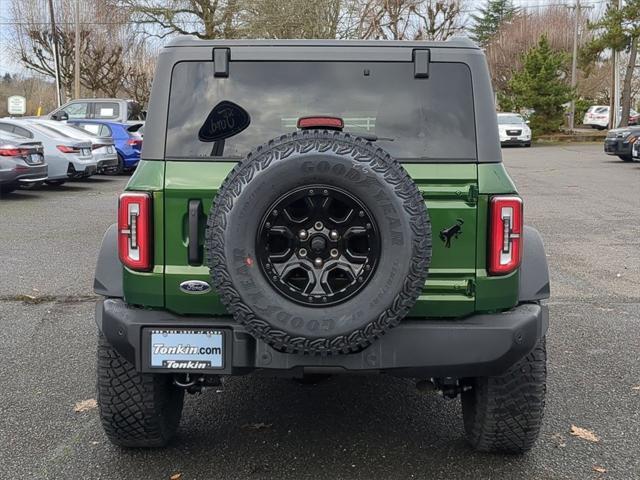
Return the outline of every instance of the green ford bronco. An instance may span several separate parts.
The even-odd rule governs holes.
[[[228,376],[257,373],[303,379],[334,374],[381,373],[418,379],[418,384],[462,401],[465,432],[472,447],[483,451],[524,452],[533,446],[541,426],[546,385],[546,335],[548,320],[549,279],[545,251],[538,231],[523,225],[523,203],[502,164],[493,94],[483,52],[465,38],[445,42],[305,41],[203,41],[184,36],[171,42],[160,54],[148,111],[142,160],[119,200],[118,222],[106,231],[99,256],[94,288],[103,297],[96,306],[96,320],[99,331],[97,365],[99,411],[106,434],[113,443],[129,447],[164,447],[178,429],[185,393],[220,384]]]

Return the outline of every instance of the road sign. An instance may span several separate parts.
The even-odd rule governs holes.
[[[11,115],[24,115],[26,112],[26,98],[22,96],[15,95],[8,97],[7,102],[8,113]]]

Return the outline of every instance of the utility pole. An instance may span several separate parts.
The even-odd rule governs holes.
[[[573,41],[572,67],[571,74],[571,86],[574,91],[577,84],[577,63],[579,40],[579,29],[581,18],[581,13],[583,9],[589,9],[594,7],[592,6],[583,6],[580,4],[580,0],[576,0],[575,6],[566,6],[570,9],[575,9],[575,19]],[[572,99],[570,107],[569,126],[570,131],[573,131],[575,124],[575,99]]]
[[[74,80],[74,95],[75,99],[80,98],[80,0],[76,0],[75,11],[75,28],[74,53],[75,57]]]
[[[615,128],[618,126],[620,118],[620,78],[618,66],[619,62],[619,52],[614,49],[613,62],[613,75],[612,98],[612,112],[610,112],[610,128]],[[618,10],[623,8],[623,0],[618,0],[617,5]]]
[[[53,0],[49,0],[50,21],[51,25],[52,33],[52,40],[54,63],[55,73],[56,95],[57,107],[61,106],[62,102],[61,94],[60,81],[60,73],[58,51],[58,38],[55,23],[54,11],[53,4]]]
[[[579,25],[581,8],[579,0],[576,0],[575,9],[575,20],[573,42],[572,71],[571,69],[571,87],[574,92],[577,84],[577,65],[578,43]],[[570,132],[574,130],[575,122],[575,98],[572,97],[570,108],[569,127]]]

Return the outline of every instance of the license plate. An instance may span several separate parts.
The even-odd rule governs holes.
[[[517,136],[513,136],[509,138],[512,140],[517,140]]]
[[[219,330],[193,329],[173,329],[161,330],[153,329],[150,336],[150,364],[151,368],[165,369],[192,370],[220,369],[224,368],[223,355],[223,332]]]
[[[113,148],[112,146],[108,146],[107,149],[107,153],[113,153]]]
[[[33,164],[39,164],[43,162],[43,156],[40,154],[31,154],[30,157],[30,162]]]
[[[91,150],[89,149],[84,148],[82,149],[81,150],[81,155],[84,156],[89,156],[91,154]]]

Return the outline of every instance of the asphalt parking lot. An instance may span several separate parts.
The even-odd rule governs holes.
[[[180,472],[182,480],[229,478],[498,478],[539,479],[640,478],[640,163],[625,163],[603,154],[601,144],[504,149],[505,163],[524,197],[526,221],[540,230],[545,240],[552,275],[551,324],[548,340],[549,378],[546,416],[541,437],[533,451],[521,457],[474,453],[464,442],[459,402],[418,393],[409,380],[380,377],[337,377],[316,385],[302,385],[289,380],[250,377],[230,379],[223,391],[210,390],[187,399],[178,439],[166,450],[126,451],[109,444],[102,431],[95,408],[82,412],[73,411],[77,402],[94,398],[96,329],[93,320],[92,276],[102,233],[115,220],[117,194],[126,183],[127,177],[96,177],[52,189],[15,192],[0,202],[0,479],[167,479]],[[593,443],[569,434],[572,424],[593,431],[599,440]]]

